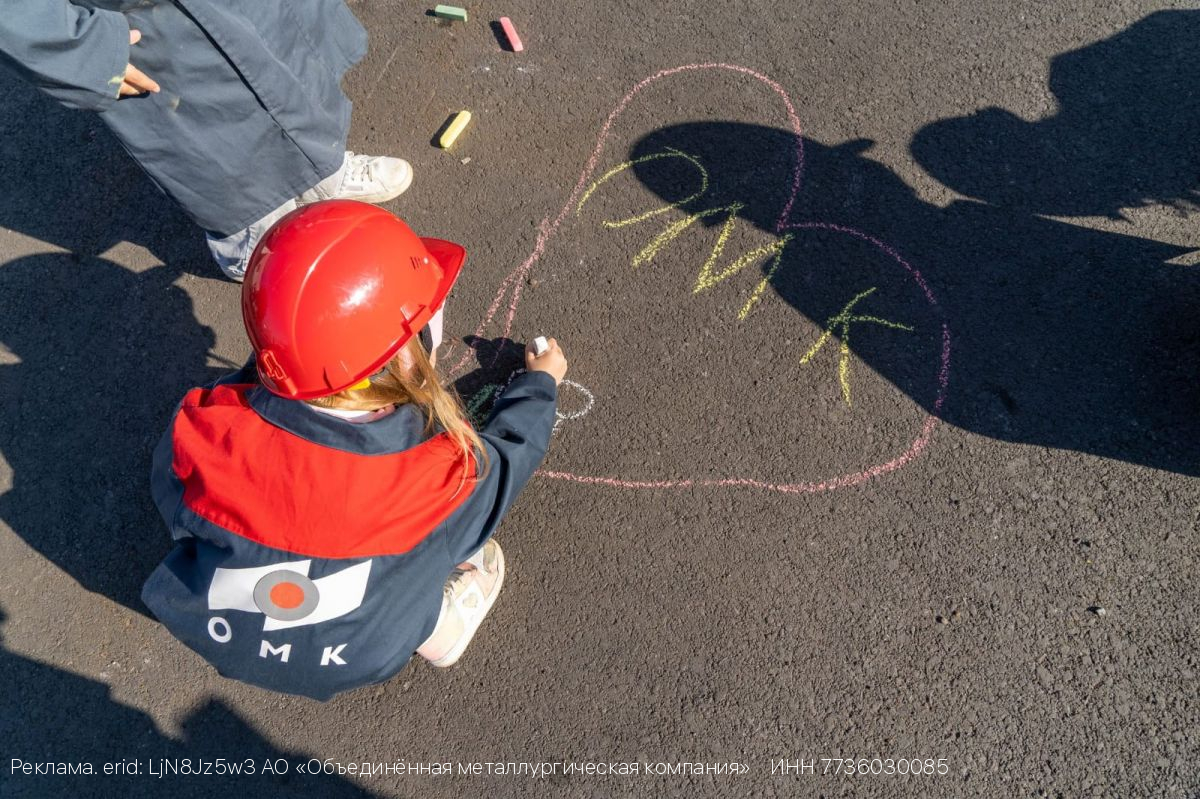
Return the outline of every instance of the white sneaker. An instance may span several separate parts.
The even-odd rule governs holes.
[[[505,565],[504,554],[494,539],[488,539],[480,553],[481,557],[473,557],[471,561],[480,564],[471,568],[455,570],[445,585],[442,610],[436,627],[429,639],[416,651],[433,666],[441,668],[453,665],[465,651],[482,621],[494,604],[504,580]]]
[[[412,183],[413,169],[407,161],[395,157],[362,155],[347,151],[343,165],[339,172],[297,197],[299,205],[330,199],[349,199],[372,203],[380,203],[390,200],[406,191]]]

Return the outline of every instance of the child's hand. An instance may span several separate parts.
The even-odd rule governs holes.
[[[527,370],[545,372],[551,375],[557,384],[561,383],[568,369],[568,364],[555,338],[548,338],[547,343],[549,348],[541,355],[536,357],[533,342],[527,345],[525,353],[525,361]]]

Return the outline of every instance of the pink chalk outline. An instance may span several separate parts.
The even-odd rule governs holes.
[[[603,124],[594,149],[574,189],[561,210],[552,222],[548,218],[542,219],[534,248],[526,260],[503,280],[475,335],[481,337],[498,312],[511,287],[512,295],[508,305],[503,336],[509,337],[521,296],[524,280],[544,253],[547,243],[570,212],[597,166],[614,121],[643,88],[661,79],[685,72],[718,69],[745,74],[769,86],[782,99],[796,142],[796,159],[790,196],[775,225],[777,234],[789,230],[824,230],[850,235],[872,245],[902,266],[920,288],[931,306],[940,311],[940,306],[922,275],[890,246],[868,234],[853,228],[827,222],[788,222],[800,189],[804,167],[804,152],[801,125],[790,98],[781,85],[762,74],[746,67],[722,63],[686,65],[663,70],[640,81],[622,99]],[[750,487],[792,494],[818,493],[856,485],[901,468],[918,457],[928,447],[946,396],[949,377],[951,340],[948,324],[943,320],[941,361],[933,413],[927,416],[920,432],[905,451],[892,460],[863,470],[816,482],[778,483],[742,478],[639,481],[546,470],[537,471],[538,476],[587,484],[633,489],[672,489],[694,487]],[[470,360],[469,350],[449,371],[458,374]]]

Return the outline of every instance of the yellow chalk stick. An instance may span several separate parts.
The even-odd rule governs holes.
[[[440,146],[444,149],[449,148],[470,122],[471,118],[471,112],[466,109],[457,113],[440,137],[439,142]]]

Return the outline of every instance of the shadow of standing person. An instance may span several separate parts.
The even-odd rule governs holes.
[[[249,789],[257,796],[369,797],[374,795],[337,776],[315,772],[297,776],[296,767],[310,759],[309,755],[282,751],[259,735],[244,719],[221,701],[211,700],[193,709],[180,723],[186,734],[181,741],[162,734],[147,714],[113,699],[107,685],[13,653],[0,644],[0,676],[9,688],[0,694],[0,740],[5,741],[6,772],[3,795],[7,797],[84,796],[157,797],[212,797]],[[181,768],[186,761],[195,769],[201,761],[208,763],[209,773],[168,773],[162,777],[150,773],[151,765],[161,775],[165,761]],[[220,774],[213,764],[219,759],[242,770],[240,774]],[[76,767],[76,773],[46,773],[47,763]],[[286,774],[264,773],[266,761],[278,771],[280,760],[287,760]],[[43,772],[27,774],[10,761],[42,768]],[[113,774],[104,774],[104,764],[120,764],[123,769]],[[85,763],[92,766],[93,775],[79,773]],[[0,608],[0,625],[6,620]],[[247,764],[255,770],[247,774]]]
[[[64,250],[25,255],[0,265],[0,453],[13,471],[13,487],[0,497],[0,518],[32,547],[88,588],[140,612],[139,588],[167,545],[148,490],[150,452],[177,401],[189,387],[211,380],[221,371],[206,367],[216,337],[194,317],[191,298],[176,283],[187,270],[216,276],[199,232],[147,180],[93,116],[65,111],[20,83],[0,88],[0,186],[0,226]],[[165,264],[135,272],[100,255],[122,240],[145,246]]]
[[[217,279],[221,275],[207,249],[203,233],[149,179],[100,120],[92,113],[68,110],[23,83],[0,63],[0,75],[13,77],[0,86],[0,183],[0,226],[84,257],[104,253],[117,243],[128,242],[144,247],[174,270]]]
[[[953,190],[997,206],[1056,216],[1107,216],[1120,219],[1122,210],[1156,203],[1195,204],[1200,198],[1200,65],[1195,50],[1200,37],[1200,10],[1176,10],[1156,12],[1111,37],[1052,59],[1048,85],[1058,104],[1054,114],[1029,123],[1003,108],[987,108],[965,117],[943,120],[926,126],[914,136],[910,149],[923,168]]]
[[[1164,263],[1187,252],[1189,248],[1061,223],[1022,212],[963,200],[944,208],[922,201],[895,173],[864,155],[871,142],[853,141],[830,147],[804,138],[804,179],[785,227],[778,226],[797,153],[797,137],[789,131],[729,121],[676,124],[650,133],[632,146],[631,160],[676,149],[694,157],[708,169],[708,190],[684,212],[740,203],[739,218],[775,235],[792,234],[778,266],[763,258],[770,284],[781,298],[824,329],[849,300],[875,285],[870,273],[895,272],[895,263],[843,231],[805,227],[810,223],[856,228],[895,248],[920,273],[932,291],[951,337],[949,394],[938,409],[930,357],[913,358],[942,322],[921,316],[910,298],[884,286],[855,312],[916,325],[914,333],[902,335],[883,327],[862,327],[850,350],[923,408],[962,428],[1001,440],[1067,449],[1188,474],[1200,474],[1200,387],[1200,329],[1192,321],[1200,304],[1200,272]],[[662,157],[636,165],[637,179],[666,201],[685,196],[694,177]],[[646,228],[647,238],[669,221],[660,217]],[[711,227],[724,221],[719,215],[703,219]]]

